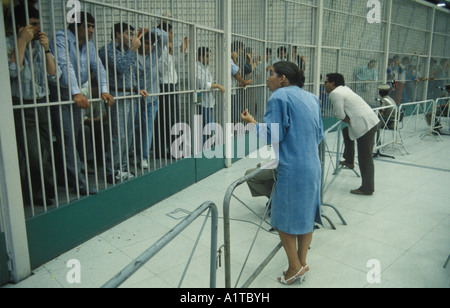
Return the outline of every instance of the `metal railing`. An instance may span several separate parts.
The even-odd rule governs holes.
[[[103,288],[114,288],[118,287],[143,266],[147,262],[159,252],[177,236],[196,220],[204,212],[209,209],[208,213],[203,224],[198,237],[185,268],[178,286],[179,288],[183,281],[188,268],[209,215],[211,212],[211,243],[210,266],[210,288],[216,288],[216,263],[218,224],[218,213],[216,205],[213,202],[207,201],[197,208],[165,235],[122,270],[106,283],[103,286]]]
[[[336,207],[328,203],[324,203],[324,199],[325,193],[330,185],[334,182],[337,176],[342,168],[339,164],[339,157],[340,159],[342,121],[339,121],[324,132],[324,136],[320,145],[321,176],[321,205],[329,207],[333,209],[336,213],[341,221],[343,225],[347,225],[345,220]],[[326,153],[331,154],[335,153],[336,157],[335,165],[333,163],[333,159],[330,155],[330,160],[329,167],[334,167],[332,175],[334,175],[330,182],[326,185],[328,175],[331,169],[326,167]],[[328,141],[328,137],[331,132],[336,132],[337,136],[335,146],[336,147],[335,152],[331,151],[330,150]],[[322,213],[321,212],[321,216],[326,219],[334,230],[336,229],[335,225],[330,218]],[[358,173],[354,171],[357,176],[359,177]]]
[[[225,288],[231,288],[231,246],[230,223],[230,211],[231,197],[234,197],[233,193],[236,188],[246,182],[260,173],[264,170],[277,168],[278,161],[273,160],[263,166],[265,168],[259,168],[252,172],[238,179],[229,186],[225,194],[223,206],[224,230],[224,245],[225,267]],[[281,241],[272,251],[269,255],[250,277],[244,284],[243,286],[249,286],[252,282],[276,254],[281,247]],[[239,276],[236,282],[235,288],[238,283],[249,256],[253,247],[262,225],[268,212],[268,206],[261,220],[259,227],[253,240]],[[276,183],[275,181],[274,188]]]
[[[427,113],[435,113],[435,101],[431,99],[416,102],[406,103],[402,104],[398,106],[398,115],[397,115],[399,122],[401,117],[403,113],[404,115],[402,126],[402,130],[403,134],[409,133],[411,137],[421,133],[421,138],[422,138],[428,135],[431,135],[432,131],[427,123],[426,118]],[[412,108],[412,111],[408,110]]]

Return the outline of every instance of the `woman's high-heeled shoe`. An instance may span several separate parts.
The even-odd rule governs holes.
[[[286,280],[285,278],[285,274],[283,273],[284,274],[280,277],[278,277],[278,280],[281,284],[286,285],[290,285],[298,281],[300,285],[304,276],[304,275],[299,276],[301,275],[299,274],[303,271],[304,267],[302,267],[297,274],[296,274],[290,278]]]
[[[310,269],[309,265],[307,265],[303,267],[305,269],[305,273],[298,278],[301,278],[300,284],[305,281]],[[286,275],[287,271],[285,271],[284,270],[283,275]]]
[[[302,282],[304,282],[306,280],[307,276],[309,273],[310,268],[309,265],[305,265],[307,266],[304,266],[305,272],[302,276],[303,278],[302,277]]]

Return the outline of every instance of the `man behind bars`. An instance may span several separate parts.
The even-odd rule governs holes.
[[[94,72],[100,84],[101,97],[110,107],[115,99],[108,93],[106,72],[97,54],[97,50],[91,40],[95,31],[95,20],[92,15],[81,11],[79,23],[71,23],[67,29],[67,39],[63,30],[56,32],[55,41],[50,43],[50,48],[57,57],[57,62],[61,69],[62,75],[59,81],[59,89],[55,83],[50,83],[51,101],[72,101],[76,104],[63,104],[53,110],[55,125],[54,131],[57,138],[59,149],[65,158],[66,168],[68,172],[68,184],[77,191],[77,180],[80,195],[97,194],[96,187],[88,187],[85,175],[81,171],[81,161],[76,146],[81,129],[82,117],[82,109],[90,109],[90,102],[81,92],[82,85],[89,81],[90,69]],[[63,135],[61,135],[61,125],[63,130]]]
[[[13,104],[16,105],[40,103],[45,103],[48,90],[46,84],[47,77],[51,80],[56,80],[61,74],[49,49],[49,40],[45,32],[41,32],[39,11],[32,6],[28,6],[28,16],[29,22],[28,26],[25,5],[20,5],[15,8],[14,13],[17,42],[14,35],[7,38],[8,58]],[[55,196],[51,160],[49,122],[46,107],[23,108],[23,123],[22,118],[22,111],[18,109],[14,111],[15,122],[23,192],[25,201],[32,201],[37,205],[51,204],[50,199]],[[31,187],[28,187],[27,172],[27,164],[31,175],[30,181]],[[41,184],[41,167],[43,182]]]
[[[139,155],[138,160],[142,159],[140,164],[142,168],[147,169],[150,167],[149,161],[153,138],[153,129],[156,116],[158,112],[158,95],[160,92],[158,73],[158,69],[163,49],[167,44],[169,39],[166,31],[156,28],[149,29],[144,28],[144,44],[138,49],[139,53],[138,57],[139,61],[139,82],[141,88],[145,88],[150,95],[141,99],[141,103],[140,110],[136,110],[136,122],[135,126],[136,132],[136,140],[137,154]],[[155,145],[158,145],[158,139],[155,135]],[[158,150],[155,150],[155,156],[158,156]],[[155,126],[156,134],[158,131],[157,124]],[[166,132],[170,135],[170,129]]]
[[[112,41],[99,50],[100,59],[108,65],[109,83],[111,91],[115,97],[125,97],[116,101],[116,105],[109,110],[111,117],[112,141],[113,145],[112,152],[109,145],[106,149],[107,164],[106,168],[109,182],[120,181],[134,177],[129,168],[129,154],[132,149],[133,133],[133,117],[132,110],[138,107],[138,99],[129,97],[138,94],[147,97],[148,93],[144,90],[139,90],[137,79],[138,74],[137,57],[137,51],[142,45],[141,40],[144,33],[140,28],[134,37],[134,27],[124,23],[116,23],[113,28],[112,37]]]

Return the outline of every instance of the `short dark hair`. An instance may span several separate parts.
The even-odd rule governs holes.
[[[76,22],[70,23],[70,24],[68,28],[74,35],[75,33],[75,24],[79,24],[77,25],[77,29],[79,29],[79,27],[85,23],[85,12],[81,12],[80,15],[80,22],[78,23],[74,23]],[[95,24],[95,20],[93,16],[90,13],[86,12],[87,22]]]
[[[385,96],[389,95],[390,90],[379,90],[379,95],[384,97]]]
[[[169,33],[171,29],[172,31],[172,25],[166,22],[163,23],[158,25],[157,28],[162,30],[168,33]]]
[[[151,44],[152,45],[156,42],[156,38],[154,34],[150,32],[148,32],[144,34],[144,42],[147,41],[149,41]]]
[[[15,7],[14,12],[15,21],[16,29],[18,30],[19,28],[27,26],[27,21],[26,10],[25,5],[22,4]],[[40,15],[38,10],[32,6],[28,6],[28,18],[31,18],[40,19]]]
[[[231,51],[234,52],[240,49],[242,49],[243,50],[245,46],[243,42],[239,41],[234,41],[231,46]]]
[[[282,51],[283,51],[285,55],[287,52],[287,48],[284,46],[282,46],[278,48],[277,50],[277,54],[279,57]]]
[[[206,54],[210,52],[210,51],[208,47],[200,47],[198,49],[198,53],[197,58],[199,61],[200,57],[202,57],[206,56]]]
[[[341,86],[345,86],[345,81],[343,75],[338,73],[331,73],[326,75],[327,78],[330,83],[334,83],[335,87]]]
[[[116,33],[123,33],[123,32],[128,30],[134,31],[134,27],[131,26],[126,23],[116,23],[114,26],[113,32],[112,35],[112,39],[115,39],[116,35]]]
[[[278,74],[279,75],[284,75],[289,81],[291,85],[296,85],[301,88],[303,88],[305,81],[305,77],[303,71],[299,69],[297,65],[295,63],[286,61],[279,61],[281,62],[276,62],[273,66],[274,72]]]

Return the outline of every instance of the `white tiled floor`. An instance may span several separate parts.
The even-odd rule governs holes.
[[[308,280],[299,288],[332,287],[346,288],[389,287],[450,287],[450,264],[445,270],[443,266],[450,252],[450,203],[448,194],[450,181],[450,136],[443,136],[443,142],[431,136],[423,138],[416,136],[404,139],[409,155],[394,149],[386,150],[386,154],[394,155],[396,159],[382,158],[375,159],[376,173],[376,193],[372,196],[356,196],[349,193],[350,189],[359,187],[360,181],[352,171],[342,170],[333,183],[327,190],[323,201],[337,207],[347,223],[344,227],[331,207],[323,207],[324,214],[332,219],[337,228],[333,231],[324,219],[324,227],[315,230],[308,260],[311,270]],[[6,288],[36,287],[65,288],[100,287],[182,220],[186,211],[192,211],[207,200],[213,201],[218,207],[221,218],[225,192],[229,185],[242,176],[248,168],[255,166],[259,160],[246,158],[173,196],[36,269],[31,277],[15,285],[7,285]],[[121,287],[152,287],[171,288],[177,286],[204,219],[200,218],[124,283]],[[234,199],[231,206],[231,258],[233,287],[237,278],[259,224],[259,218]],[[209,249],[210,223],[208,222],[182,286],[190,288],[207,288],[209,284]],[[279,242],[278,234],[266,231],[270,228],[264,223],[238,285],[242,285],[261,262]],[[281,249],[252,284],[250,288],[283,288],[276,279],[286,267],[287,261]],[[251,198],[245,184],[236,188],[235,195],[260,214],[264,213],[266,198]],[[68,284],[67,275],[71,269],[66,265],[70,259],[79,259],[81,267],[81,284]],[[368,282],[368,275],[374,267],[368,263],[370,259],[379,261],[381,273],[379,277],[380,283],[372,284]],[[224,258],[217,272],[217,287],[224,287]],[[220,217],[218,246],[223,244],[223,221]]]

